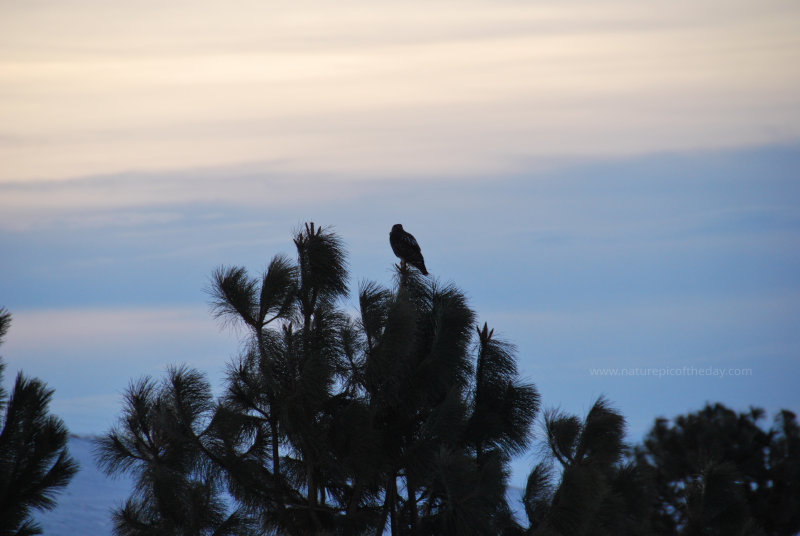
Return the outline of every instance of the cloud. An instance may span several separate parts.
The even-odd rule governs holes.
[[[2,349],[6,369],[4,383],[8,385],[20,370],[28,377],[39,377],[55,392],[52,410],[64,418],[73,433],[96,433],[112,423],[120,408],[121,394],[130,382],[145,375],[160,378],[168,366],[182,364],[197,368],[207,375],[214,389],[220,386],[227,363],[240,352],[239,334],[222,329],[203,305],[175,307],[110,307],[13,310],[13,323]]]
[[[393,169],[365,177],[333,172],[301,173],[290,171],[290,164],[281,161],[157,172],[133,172],[66,179],[0,183],[0,229],[16,234],[45,229],[83,230],[92,228],[129,229],[164,232],[188,226],[204,230],[234,225],[257,228],[276,218],[283,221],[280,232],[306,218],[327,218],[340,224],[357,208],[360,213],[374,221],[409,217],[407,206],[416,206],[417,218],[434,218],[444,210],[454,215],[470,212],[496,211],[498,220],[495,231],[505,236],[529,230],[538,240],[602,239],[651,241],[654,236],[696,236],[700,233],[721,233],[731,228],[791,227],[798,221],[795,202],[800,193],[792,174],[799,168],[797,144],[736,151],[696,151],[685,154],[668,153],[631,158],[549,158],[519,163],[525,172],[488,175],[473,173],[457,177],[409,176]],[[479,232],[481,220],[467,218],[461,225]],[[350,230],[361,234],[362,225]]]
[[[0,181],[52,179],[135,170],[161,170],[226,166],[243,162],[280,161],[289,173],[332,172],[369,178],[389,170],[399,174],[452,176],[518,171],[533,158],[556,155],[628,155],[655,151],[726,147],[792,140],[800,138],[797,56],[797,4],[775,1],[765,3],[708,1],[676,4],[655,11],[633,2],[457,3],[411,4],[345,2],[331,9],[312,1],[286,7],[249,2],[221,7],[213,2],[122,5],[85,0],[66,7],[54,2],[33,6],[3,5],[0,18],[0,67],[0,138],[17,140],[0,147]]]
[[[16,231],[61,225],[76,229],[101,226],[128,227],[138,225],[173,223],[183,218],[187,207],[215,205],[217,212],[234,207],[275,209],[301,200],[309,204],[355,198],[374,188],[361,181],[342,179],[336,176],[282,174],[280,163],[205,169],[193,169],[167,172],[133,173],[84,177],[58,181],[41,180],[0,184],[0,228]]]
[[[505,326],[507,331],[543,341],[568,341],[573,338],[577,345],[583,346],[590,339],[612,355],[603,355],[626,362],[632,359],[639,364],[653,360],[695,359],[698,355],[670,355],[669,350],[689,351],[692,346],[702,357],[714,361],[759,359],[758,348],[738,347],[738,343],[745,339],[788,357],[793,343],[800,342],[791,325],[790,319],[800,316],[799,297],[795,290],[788,294],[767,292],[719,296],[697,295],[637,301],[629,296],[615,304],[588,303],[548,310],[487,310],[481,312],[481,317],[498,327]],[[707,355],[709,342],[718,344],[719,355]],[[581,357],[575,355],[572,363],[582,367]],[[597,360],[597,355],[586,355],[582,359]],[[638,354],[646,347],[650,349]]]
[[[93,362],[97,359],[123,367],[122,361],[135,357],[138,366],[156,366],[170,362],[177,356],[202,362],[221,347],[230,346],[232,351],[237,348],[231,333],[223,331],[204,306],[187,307],[125,308],[121,307],[17,310],[13,311],[13,325],[3,349],[8,358],[25,363],[25,368],[32,367],[39,370],[54,366],[64,366],[69,362],[70,366],[91,368]],[[190,352],[207,345],[208,349],[194,355]],[[228,355],[217,356],[212,359],[224,360]]]
[[[292,253],[290,230],[308,215],[320,224],[334,223],[348,245],[354,284],[363,277],[391,285],[392,254],[386,239],[389,226],[400,221],[418,237],[434,276],[464,288],[479,316],[520,347],[521,367],[539,386],[547,403],[579,409],[604,391],[642,428],[658,412],[671,414],[700,407],[705,397],[731,403],[791,406],[797,398],[787,380],[798,346],[798,213],[798,146],[720,152],[654,155],[627,159],[586,159],[539,173],[484,179],[412,181],[382,176],[380,181],[297,174],[295,183],[246,167],[35,182],[0,186],[0,200],[13,212],[26,199],[28,228],[0,235],[2,295],[17,319],[2,350],[12,367],[43,378],[65,399],[122,392],[130,378],[162,373],[167,364],[185,361],[205,371],[218,382],[229,358],[240,350],[236,336],[220,331],[204,305],[180,305],[201,302],[210,271],[222,261],[260,271],[273,253]],[[634,383],[588,376],[587,367],[731,364],[759,370],[752,378],[703,385],[645,379]]]

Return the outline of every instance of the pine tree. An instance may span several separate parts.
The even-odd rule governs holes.
[[[68,432],[62,420],[48,413],[48,407],[54,393],[39,379],[28,379],[20,371],[9,395],[2,387],[2,378],[5,364],[0,360],[0,536],[12,535],[21,536],[40,534],[42,529],[31,518],[32,509],[46,510],[56,507],[55,494],[67,485],[77,470],[77,463],[69,456],[67,448]],[[11,314],[4,308],[0,308],[0,345],[11,324]]]
[[[294,256],[276,255],[256,277],[240,266],[222,266],[213,273],[210,288],[213,313],[225,324],[236,325],[244,335],[242,354],[229,365],[223,392],[215,401],[203,373],[183,367],[172,368],[162,382],[146,378],[130,385],[120,421],[98,444],[99,464],[110,474],[125,470],[136,477],[136,492],[115,514],[115,532],[118,536],[260,534],[305,535],[520,535],[795,534],[800,527],[798,508],[800,429],[793,413],[782,411],[769,431],[755,425],[762,412],[738,415],[719,405],[676,420],[674,427],[661,419],[632,455],[624,442],[625,419],[601,397],[583,419],[553,410],[544,414],[545,458],[530,471],[523,501],[528,526],[519,525],[506,498],[510,459],[528,450],[540,401],[536,387],[518,376],[515,347],[499,337],[485,323],[481,328],[462,291],[401,263],[390,289],[368,280],[358,284],[356,311],[347,309],[348,267],[341,239],[329,229],[309,223],[293,234]]]
[[[277,255],[257,278],[242,267],[221,267],[214,272],[210,290],[214,313],[224,322],[245,328],[245,352],[229,367],[224,394],[213,404],[205,388],[194,389],[203,394],[183,412],[175,410],[179,397],[173,379],[159,387],[150,379],[131,386],[121,424],[102,441],[101,460],[107,471],[129,470],[138,477],[137,493],[118,517],[118,534],[186,534],[177,505],[185,501],[183,489],[192,483],[213,496],[223,485],[247,526],[261,533],[298,535],[327,534],[499,534],[514,525],[505,495],[509,459],[526,449],[540,399],[533,385],[518,379],[512,346],[495,338],[486,327],[475,336],[475,316],[459,289],[424,278],[409,267],[398,267],[393,290],[368,281],[359,284],[357,312],[347,312],[342,299],[347,295],[347,265],[341,241],[333,232],[308,223],[294,235],[295,259]],[[198,372],[182,370],[178,376],[195,378],[193,385],[204,382]],[[123,531],[123,527],[144,527],[143,532]]]
[[[120,423],[97,442],[96,451],[100,466],[108,475],[120,471],[134,474],[136,482],[135,494],[113,513],[114,533],[119,536],[150,536],[161,535],[200,536],[247,535],[251,529],[248,519],[239,508],[229,512],[223,494],[224,489],[203,445],[207,422],[213,409],[210,387],[200,373],[183,367],[172,367],[161,385],[147,378],[131,383],[125,394],[125,405]]]
[[[629,466],[621,465],[625,447],[623,440],[625,424],[624,418],[603,398],[599,398],[584,419],[556,411],[546,412],[544,420],[548,457],[534,467],[528,478],[523,501],[529,524],[526,534],[541,536],[647,534],[647,529],[639,524],[631,527],[631,519],[637,512],[636,496],[644,488]]]
[[[658,418],[642,444],[637,447],[635,460],[639,468],[651,475],[653,488],[652,513],[653,525],[663,534],[760,534],[786,536],[797,534],[800,529],[800,488],[796,485],[800,478],[800,429],[795,415],[786,409],[778,413],[771,428],[764,428],[758,424],[766,415],[759,407],[738,413],[720,404],[709,405],[697,412],[678,416],[671,421]]]

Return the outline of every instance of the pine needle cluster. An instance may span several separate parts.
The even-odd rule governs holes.
[[[215,401],[202,374],[185,368],[173,368],[161,384],[148,378],[130,385],[119,424],[98,442],[98,457],[105,472],[129,471],[137,478],[136,494],[114,514],[117,535],[152,534],[428,534],[500,534],[516,525],[505,495],[509,460],[528,447],[540,397],[533,385],[518,378],[514,347],[485,331],[476,333],[475,316],[459,288],[422,277],[409,267],[399,267],[394,289],[363,281],[358,288],[358,312],[347,311],[344,300],[348,292],[348,267],[341,239],[329,229],[307,224],[292,237],[297,257],[275,256],[262,274],[252,276],[242,267],[221,267],[213,273],[210,289],[213,313],[224,323],[241,327],[245,335],[244,353],[228,367],[225,392]]]
[[[183,367],[172,367],[162,382],[146,378],[130,384],[119,423],[98,442],[98,463],[107,473],[128,472],[136,478],[136,493],[113,514],[117,536],[174,535],[447,535],[550,536],[740,534],[791,535],[800,530],[798,499],[800,432],[794,414],[785,411],[776,427],[766,432],[754,424],[760,415],[739,416],[719,407],[677,420],[673,427],[659,420],[645,443],[633,450],[624,443],[625,419],[604,397],[597,400],[584,418],[553,410],[543,412],[540,442],[544,457],[531,471],[520,504],[511,502],[508,484],[510,460],[530,450],[541,400],[535,385],[519,376],[516,348],[477,320],[462,290],[398,264],[392,289],[367,280],[357,286],[357,311],[347,310],[348,268],[342,240],[329,229],[309,223],[294,233],[295,257],[274,256],[263,273],[254,276],[241,266],[222,266],[213,272],[209,291],[213,314],[225,325],[236,326],[243,335],[243,353],[229,365],[223,393],[216,399],[202,373]],[[524,512],[524,521],[513,514],[515,506]]]
[[[56,506],[56,494],[66,486],[78,469],[77,463],[70,456],[67,449],[68,432],[62,420],[49,413],[49,406],[54,392],[42,380],[28,378],[20,371],[9,393],[2,388],[4,364],[0,359],[0,536],[12,535],[21,536],[41,534],[41,528],[32,518],[33,510],[49,510]],[[4,308],[0,308],[0,345],[11,325],[11,314]]]

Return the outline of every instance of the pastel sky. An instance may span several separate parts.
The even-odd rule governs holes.
[[[226,362],[240,349],[237,334],[222,330],[209,315],[205,290],[212,270],[220,264],[240,264],[259,272],[275,253],[291,253],[291,231],[305,220],[334,226],[348,244],[353,284],[365,278],[389,284],[393,259],[386,233],[399,221],[418,238],[433,276],[464,288],[480,318],[518,346],[522,373],[540,388],[545,404],[582,414],[603,393],[628,417],[631,441],[640,438],[654,418],[699,409],[705,401],[799,411],[800,305],[800,4],[794,0],[597,1],[277,2],[34,0],[0,3],[0,303],[15,315],[2,355],[9,364],[6,384],[20,368],[57,389],[53,408],[77,434],[103,432],[114,420],[127,382],[181,361],[200,368],[219,386]],[[592,368],[750,369],[749,376],[592,376]],[[518,482],[533,458],[514,466]]]

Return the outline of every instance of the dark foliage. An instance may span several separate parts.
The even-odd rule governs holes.
[[[212,401],[206,381],[195,371],[174,368],[162,384],[146,379],[130,385],[121,422],[98,443],[99,464],[108,472],[127,471],[137,477],[137,492],[115,513],[116,534],[227,534],[227,527],[236,527],[237,534],[383,534],[499,534],[514,525],[505,496],[509,457],[526,449],[540,400],[534,386],[518,379],[512,345],[494,339],[486,327],[475,336],[475,316],[458,288],[429,280],[405,266],[398,267],[396,288],[389,290],[371,282],[360,283],[358,297],[359,311],[348,315],[340,301],[347,293],[347,266],[340,238],[328,230],[309,223],[294,235],[296,261],[277,255],[260,277],[251,277],[243,267],[222,267],[213,273],[210,291],[214,314],[227,323],[246,327],[246,350],[228,369],[226,392],[217,402]]]
[[[128,472],[136,477],[136,494],[114,513],[115,534],[128,536],[149,535],[236,535],[249,533],[249,520],[240,509],[229,512],[223,499],[221,482],[209,460],[203,441],[203,432],[214,409],[209,386],[199,373],[183,368],[172,368],[163,383],[157,385],[149,379],[132,383],[125,395],[125,404],[120,424],[97,442],[96,450],[100,467],[109,474]]]
[[[546,413],[544,421],[548,457],[530,472],[523,500],[529,524],[527,529],[517,528],[508,534],[549,535],[704,535],[796,535],[800,529],[800,491],[797,484],[800,480],[800,429],[794,414],[784,410],[777,415],[770,429],[758,425],[765,413],[758,409],[737,413],[719,404],[707,406],[699,412],[676,417],[672,423],[659,418],[643,443],[632,450],[623,444],[623,418],[601,398],[584,420],[557,412]]]
[[[252,277],[244,267],[220,267],[211,277],[212,312],[225,323],[240,326],[245,334],[242,355],[229,365],[223,394],[215,401],[202,374],[185,368],[173,368],[161,384],[147,378],[129,386],[120,423],[98,443],[99,464],[108,472],[127,471],[136,476],[137,492],[114,514],[117,535],[261,534],[312,535],[504,535],[795,534],[798,529],[798,427],[794,414],[783,411],[770,431],[757,426],[761,411],[738,415],[718,405],[669,423],[660,419],[644,443],[633,452],[624,444],[625,418],[601,397],[583,418],[551,410],[543,416],[545,458],[531,470],[523,498],[526,526],[514,519],[506,496],[509,461],[529,449],[540,400],[536,387],[518,376],[515,347],[496,336],[486,324],[479,327],[463,293],[400,263],[391,289],[369,281],[358,284],[358,311],[347,311],[341,301],[348,293],[348,270],[341,239],[328,229],[307,224],[294,235],[296,257],[274,256],[264,273]]]
[[[9,395],[2,387],[4,363],[0,360],[0,536],[41,534],[41,529],[31,518],[32,509],[48,510],[55,507],[55,494],[68,484],[77,469],[77,464],[69,455],[67,449],[68,431],[60,419],[47,412],[53,393],[41,380],[27,378],[19,372]],[[0,344],[11,324],[11,315],[4,308],[0,308]]]
[[[516,533],[534,535],[584,535],[647,534],[647,527],[640,521],[643,510],[636,498],[644,491],[637,474],[629,467],[621,464],[625,446],[623,442],[625,424],[624,419],[604,398],[598,399],[584,419],[554,411],[545,414],[544,425],[548,456],[533,469],[528,478],[523,501],[529,524],[527,530],[520,530]]]
[[[654,493],[652,499],[653,525],[661,534],[740,534],[795,535],[800,531],[800,430],[794,413],[784,410],[776,416],[772,427],[766,429],[759,425],[765,413],[757,407],[740,414],[720,404],[707,406],[697,413],[676,417],[672,423],[659,418],[642,445],[636,449],[636,462],[640,469],[651,476]]]

